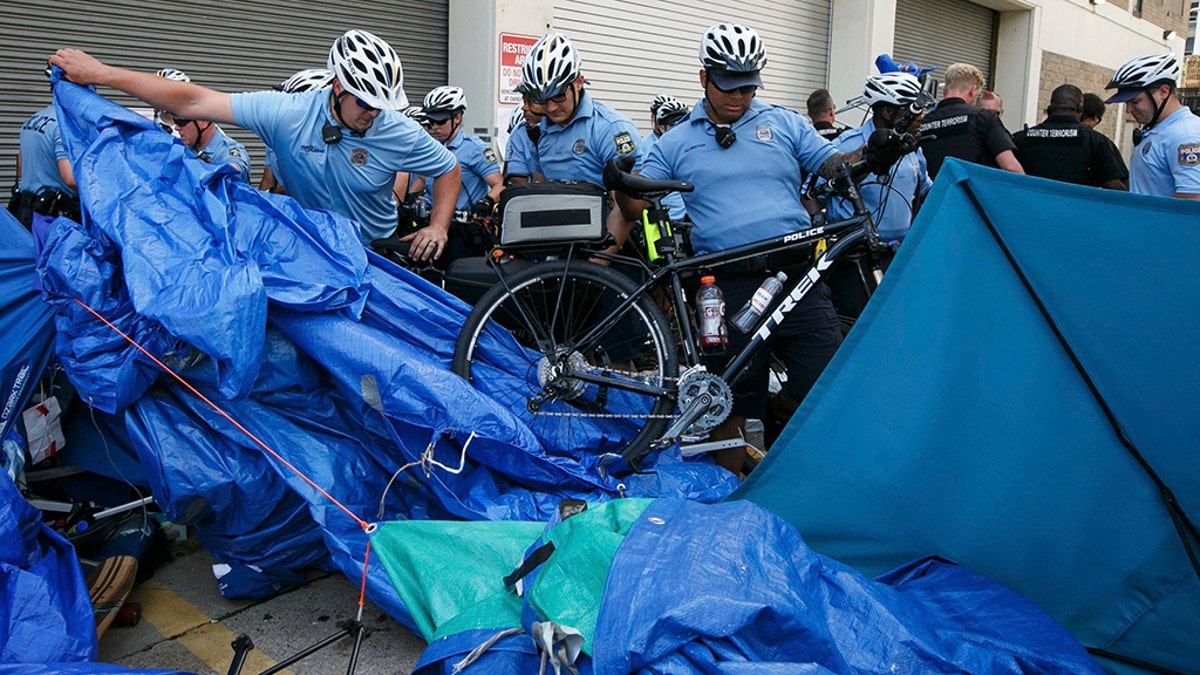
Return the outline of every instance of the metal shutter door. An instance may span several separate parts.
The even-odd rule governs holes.
[[[923,67],[935,65],[939,68],[934,74],[940,82],[947,66],[959,62],[973,64],[982,71],[989,89],[992,83],[991,73],[994,54],[995,28],[998,15],[994,10],[962,0],[897,0],[893,57],[898,61],[912,61]]]
[[[671,94],[691,105],[703,95],[698,82],[698,45],[703,31],[717,22],[739,22],[756,30],[765,41],[768,62],[763,74],[765,89],[759,94],[764,101],[803,111],[807,97],[812,90],[826,86],[831,0],[807,0],[785,3],[753,0],[737,3],[660,1],[656,0],[559,0],[555,6],[553,28],[566,34],[581,52],[583,73],[589,81],[589,90],[598,100],[630,116],[644,134],[650,131],[649,102],[659,93]]]
[[[396,48],[404,64],[405,89],[412,99],[447,80],[448,0],[389,0],[370,3],[367,20],[333,10],[327,2],[299,0],[283,3],[253,3],[216,0],[196,6],[113,0],[102,2],[60,3],[6,0],[0,6],[0,22],[9,36],[0,55],[0,194],[7,200],[7,189],[13,182],[20,126],[28,116],[49,102],[48,84],[42,73],[47,58],[58,47],[80,47],[108,64],[152,73],[162,67],[180,68],[200,84],[228,92],[268,89],[301,68],[324,67],[331,42],[350,27],[368,29]],[[252,133],[228,125],[224,130],[247,146],[252,158],[253,181],[256,185],[263,167],[264,147]],[[102,87],[100,93],[125,106],[145,107],[144,103]]]

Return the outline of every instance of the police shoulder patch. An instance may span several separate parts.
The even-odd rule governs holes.
[[[613,140],[618,154],[624,155],[632,153],[635,148],[634,142],[631,136],[628,132],[621,132],[614,136]]]
[[[229,156],[237,158],[241,158],[243,153],[237,148],[229,148]]]
[[[486,161],[490,163],[497,163],[497,157],[495,151],[491,148],[485,148],[483,151],[483,156]]]
[[[1189,143],[1178,146],[1178,163],[1185,166],[1195,166],[1200,165],[1200,143]]]

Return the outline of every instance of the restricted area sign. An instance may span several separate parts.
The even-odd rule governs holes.
[[[521,70],[525,59],[530,49],[540,37],[536,36],[506,33],[500,33],[500,42],[499,75],[498,81],[499,89],[499,103],[504,104],[517,104],[521,102],[521,96],[516,90],[521,81]]]

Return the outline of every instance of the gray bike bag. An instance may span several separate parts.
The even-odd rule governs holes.
[[[509,186],[501,193],[500,210],[502,215],[500,242],[502,246],[563,242],[598,242],[606,236],[606,218],[609,208],[607,191],[599,185],[584,181],[550,181],[517,186]]]

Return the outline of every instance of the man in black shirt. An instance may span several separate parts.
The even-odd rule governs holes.
[[[1058,87],[1052,92],[1046,120],[1038,125],[1013,134],[1019,160],[1027,174],[1077,184],[1119,190],[1127,190],[1128,171],[1122,158],[1108,139],[1080,121],[1083,103],[1083,94],[1077,86],[1066,84]]]
[[[819,89],[812,92],[806,102],[808,115],[819,136],[831,141],[849,128],[835,121],[835,105],[830,92],[825,89]]]
[[[930,177],[935,177],[946,157],[953,157],[969,162],[996,167],[1016,173],[1025,173],[1014,154],[1015,145],[995,112],[981,109],[974,104],[983,87],[982,73],[976,67],[966,64],[953,64],[947,69],[944,84],[944,97],[932,111],[926,115],[920,126],[920,133],[932,136],[920,144],[926,157]]]

